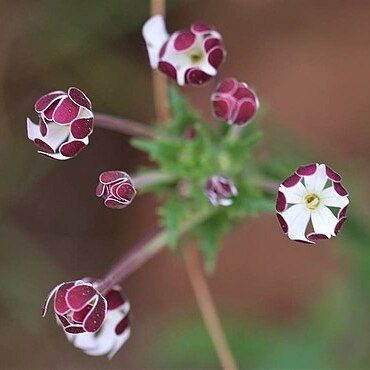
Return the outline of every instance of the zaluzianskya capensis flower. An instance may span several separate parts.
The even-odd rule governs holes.
[[[144,24],[142,33],[147,46],[150,64],[153,69],[158,69],[181,85],[189,84],[194,85],[201,85],[208,81],[211,77],[215,76],[226,55],[225,49],[222,45],[222,38],[220,34],[211,27],[207,25],[199,23],[193,23],[189,29],[177,31],[170,35],[167,32],[163,17],[159,15],[155,15]]]
[[[313,243],[318,239],[327,239],[337,235],[343,224],[346,220],[346,212],[349,201],[347,192],[341,183],[341,176],[324,164],[309,164],[299,168],[280,185],[276,204],[277,216],[283,231],[287,234],[290,239],[307,243]],[[312,224],[312,228],[309,232],[310,224],[310,220]]]
[[[214,206],[230,206],[233,202],[233,198],[238,194],[237,189],[233,181],[225,176],[219,175],[215,175],[207,180],[204,186],[204,190],[206,195],[210,201]]]
[[[84,148],[88,145],[90,136],[93,130],[93,115],[91,102],[83,92],[75,87],[70,87],[67,93],[60,91],[51,92],[41,97],[35,104],[35,109],[39,116],[39,121],[37,125],[27,118],[27,130],[28,138],[33,141],[41,149],[37,152],[56,159],[63,160],[69,159],[75,156]]]
[[[120,209],[124,208],[132,202],[136,194],[135,188],[131,178],[126,172],[115,170],[117,171],[107,171],[102,173],[99,177],[99,183],[96,189],[96,196],[104,198],[104,204],[109,208],[116,209]]]
[[[50,292],[44,303],[42,310],[42,315],[45,316],[47,307],[53,297],[53,307],[57,322],[63,329],[69,341],[89,355],[97,356],[102,355],[107,355],[111,359],[114,355],[128,339],[130,335],[129,315],[130,307],[128,300],[124,298],[119,287],[115,286],[103,295],[98,290],[98,281],[91,279],[84,279],[80,280],[68,282],[60,284]]]
[[[258,98],[253,90],[249,88],[247,84],[243,82],[239,82],[234,78],[227,78],[220,82],[214,91],[211,97],[211,102],[213,113],[216,119],[240,126],[248,124],[255,115],[259,107],[259,102]]]

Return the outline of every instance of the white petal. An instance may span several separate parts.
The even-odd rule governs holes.
[[[167,32],[164,20],[161,15],[155,15],[148,20],[144,25],[142,30],[142,34],[147,45],[148,52],[150,64],[153,69],[156,69],[158,66],[159,56],[160,50],[164,43],[165,43],[169,36]]]
[[[39,138],[43,140],[44,140],[40,132],[40,126],[34,123],[28,118],[27,119],[27,134],[29,139],[33,141],[34,139]]]
[[[217,70],[208,62],[208,59],[206,55],[202,60],[202,62],[198,64],[194,65],[194,67],[199,67],[202,71],[211,76],[213,76],[217,74]]]
[[[284,218],[288,225],[288,237],[294,240],[298,239],[299,240],[303,240],[309,242],[305,235],[306,228],[310,219],[310,211],[302,204],[297,204],[292,206],[283,212],[280,213],[283,218]]]
[[[324,189],[322,193],[320,195],[320,199],[325,206],[332,207],[344,208],[349,202],[349,200],[347,196],[342,196],[338,194],[335,190],[333,186],[330,187],[325,189]]]
[[[117,352],[129,338],[131,333],[131,331],[129,327],[123,332],[123,333],[119,335],[112,349],[109,353],[108,355],[108,359],[112,359],[113,357]]]
[[[60,125],[53,123],[49,123],[48,126],[48,133],[43,139],[48,145],[56,151],[57,148],[64,142],[65,142],[69,135],[69,131],[70,129],[69,125]]]
[[[321,205],[314,211],[312,211],[311,216],[313,228],[315,233],[322,234],[326,235],[329,239],[333,235],[335,235],[335,227],[338,222],[338,220],[330,210],[330,209],[323,205]]]
[[[280,185],[279,191],[281,191],[285,196],[286,200],[288,204],[299,204],[304,203],[304,199],[307,194],[308,194],[306,189],[304,185],[303,185],[301,181],[300,180],[297,184],[291,187],[285,187],[284,185]]]
[[[326,173],[326,168],[324,164],[320,164],[317,168],[316,172],[313,175],[309,176],[304,176],[304,179],[305,183],[308,193],[320,194],[324,188],[326,183],[328,179],[328,177]]]

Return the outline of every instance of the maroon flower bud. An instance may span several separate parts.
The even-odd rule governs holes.
[[[259,101],[254,91],[250,89],[246,83],[239,82],[234,78],[227,78],[220,82],[211,97],[212,108],[215,118],[219,120],[225,121],[230,124],[235,124],[241,126],[248,124],[256,113],[259,107]]]
[[[190,125],[192,126],[189,126],[185,129],[184,136],[187,140],[192,140],[196,138],[197,132],[196,127],[194,125]]]
[[[40,148],[39,153],[46,155],[55,159],[64,160],[69,159],[77,155],[89,142],[89,137],[93,130],[93,115],[91,102],[83,92],[76,88],[72,87],[68,89],[68,93],[61,91],[54,91],[43,96],[35,103],[35,109],[39,116],[39,123],[35,124],[28,117],[27,122],[27,130],[28,138],[33,141]]]
[[[42,315],[45,316],[47,307],[50,300],[54,297],[54,311],[56,315],[57,321],[63,328],[68,339],[76,347],[88,354],[93,356],[106,355],[111,359],[128,339],[130,335],[130,325],[129,318],[130,304],[128,300],[122,296],[120,287],[116,286],[111,289],[103,296],[97,291],[98,281],[90,279],[84,279],[60,284],[49,294],[42,308]]]
[[[76,281],[66,282],[59,285],[50,292],[44,303],[42,310],[42,316],[46,315],[47,305],[54,296],[54,311],[59,322],[66,333],[76,334],[88,332],[93,333],[99,330],[105,318],[107,310],[107,300],[94,288],[93,284],[81,280]]]
[[[116,209],[120,209],[124,208],[132,202],[136,194],[136,191],[131,178],[128,174],[122,171],[107,171],[102,173],[99,177],[99,183],[96,189],[96,196],[104,198],[104,204],[109,208]]]
[[[148,20],[143,27],[143,36],[146,42],[150,62],[152,69],[158,69],[169,77],[177,81],[179,85],[189,84],[194,85],[201,85],[217,74],[218,69],[224,60],[226,53],[222,45],[222,38],[220,34],[211,27],[207,25],[198,23],[192,24],[189,29],[178,31],[170,35],[167,32],[163,17],[159,15],[155,15]]]
[[[204,187],[205,193],[208,198],[213,205],[216,206],[220,205],[225,206],[230,206],[233,202],[233,198],[238,194],[237,189],[234,184],[232,180],[226,177],[220,175],[216,175],[207,180]]]

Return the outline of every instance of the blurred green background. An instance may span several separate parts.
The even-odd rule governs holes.
[[[97,128],[87,149],[74,160],[61,163],[39,156],[25,134],[25,116],[34,118],[33,105],[37,98],[48,91],[78,86],[91,98],[95,111],[118,115],[149,123],[153,118],[151,76],[140,28],[149,15],[149,1],[99,0],[60,1],[0,0],[0,267],[0,323],[3,334],[0,340],[0,365],[2,369],[209,369],[220,367],[199,314],[180,257],[166,250],[125,281],[123,287],[132,304],[132,338],[113,360],[87,357],[68,343],[50,315],[46,320],[40,317],[40,307],[46,293],[58,282],[84,276],[101,276],[122,252],[153,228],[156,203],[149,195],[141,196],[124,212],[114,212],[104,208],[94,194],[97,177],[102,170],[123,169],[129,172],[146,161],[144,155],[129,148],[127,137]],[[234,76],[254,86],[269,114],[261,124],[265,136],[258,155],[268,163],[273,163],[290,173],[297,165],[314,161],[325,162],[341,173],[351,196],[349,219],[339,238],[310,247],[292,243],[282,234],[273,214],[248,220],[226,239],[210,284],[234,353],[241,368],[297,369],[370,368],[370,252],[369,248],[370,92],[370,2],[343,0],[178,0],[169,2],[168,18],[169,30],[184,28],[195,19],[214,24],[223,35],[229,55],[220,73],[223,77]],[[206,117],[210,117],[208,100],[212,85],[197,89],[184,87],[183,91]]]

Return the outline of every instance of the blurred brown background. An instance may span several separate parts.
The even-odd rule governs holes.
[[[151,75],[141,36],[141,27],[149,15],[149,1],[99,0],[59,1],[0,0],[0,202],[1,207],[0,240],[1,316],[0,363],[1,369],[89,369],[218,368],[218,363],[200,318],[180,257],[165,251],[123,282],[124,292],[131,298],[133,317],[132,338],[110,363],[104,358],[89,358],[68,344],[51,317],[42,320],[38,311],[45,295],[57,282],[85,276],[101,276],[121,253],[153,228],[156,203],[149,195],[141,196],[126,210],[118,212],[105,209],[93,192],[100,171],[111,169],[133,170],[137,165],[146,163],[146,157],[128,146],[128,137],[96,128],[88,148],[75,159],[61,163],[39,156],[25,134],[25,117],[34,117],[33,104],[40,95],[52,90],[78,86],[92,99],[94,110],[150,123],[153,119]],[[295,159],[297,147],[302,148],[308,161],[327,162],[342,174],[359,211],[368,216],[369,197],[370,141],[370,1],[330,0],[200,0],[169,1],[168,26],[170,31],[185,27],[195,20],[214,24],[223,36],[229,54],[220,76],[235,76],[255,87],[269,113],[262,125],[266,159],[279,155],[279,150]],[[211,288],[229,334],[232,346],[243,368],[324,368],[337,366],[350,368],[370,366],[367,347],[344,341],[333,351],[305,356],[302,348],[291,346],[289,361],[274,348],[289,337],[289,332],[299,327],[298,338],[311,338],[307,346],[324,339],[311,335],[307,315],[339,286],[345,287],[354,267],[348,255],[349,243],[327,241],[313,248],[293,244],[280,231],[273,215],[267,215],[246,222],[227,238],[215,272],[210,279]],[[210,115],[208,102],[211,86],[203,88],[185,88],[184,92],[206,116]],[[265,361],[273,351],[280,354]],[[360,347],[361,355],[352,360]]]

